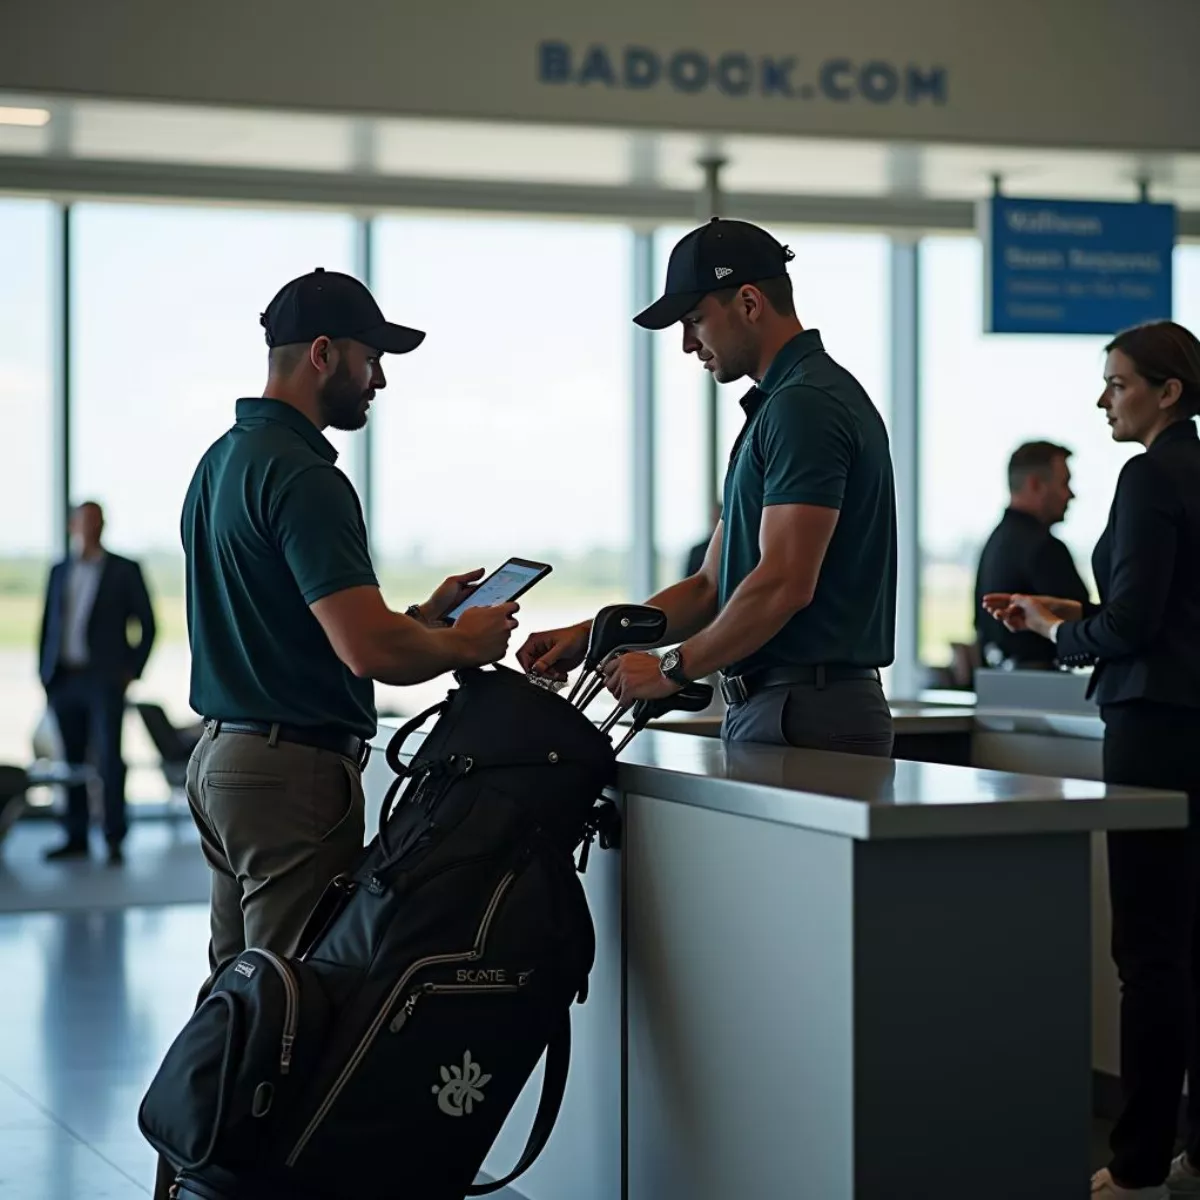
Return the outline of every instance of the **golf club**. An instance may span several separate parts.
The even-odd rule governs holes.
[[[577,706],[582,712],[602,689],[604,681],[602,668],[612,655],[622,650],[655,646],[660,642],[666,631],[667,619],[662,610],[643,605],[613,605],[602,609],[593,623],[583,670],[568,699],[572,701],[579,695]]]
[[[639,701],[633,706],[634,714],[631,727],[616,747],[616,753],[620,753],[636,734],[643,730],[650,721],[659,718],[672,711],[691,712],[703,711],[712,702],[713,690],[711,685],[694,681],[678,692],[664,698],[646,701]]]
[[[570,703],[574,703],[578,694],[586,681],[608,651],[602,647],[607,646],[611,648],[613,637],[617,628],[618,612],[629,605],[609,605],[601,608],[593,619],[582,669],[567,698]]]

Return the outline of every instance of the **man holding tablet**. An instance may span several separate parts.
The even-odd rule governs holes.
[[[720,383],[750,376],[757,385],[741,400],[747,418],[729,459],[722,514],[700,571],[648,601],[668,614],[667,644],[683,643],[661,657],[627,653],[608,665],[608,686],[620,703],[669,695],[687,683],[720,670],[727,707],[724,737],[886,756],[892,749],[892,721],[878,671],[894,659],[896,552],[894,485],[887,433],[880,415],[857,380],[826,353],[817,330],[804,330],[796,316],[786,265],[793,255],[765,231],[743,222],[716,219],[682,238],[671,254],[664,297],[634,319],[646,329],[663,329],[679,321],[684,353],[694,353]],[[525,669],[563,677],[586,653],[588,623],[533,635],[517,655]]]
[[[506,655],[517,605],[477,605],[443,628],[441,617],[471,595],[482,571],[451,577],[423,604],[398,614],[384,603],[373,568],[360,503],[323,429],[360,430],[377,393],[385,386],[381,355],[414,351],[425,335],[387,322],[367,288],[355,278],[319,269],[284,286],[261,317],[270,351],[269,376],[263,397],[237,401],[235,424],[204,454],[187,493],[181,526],[187,561],[187,606],[192,657],[191,702],[207,727],[188,767],[187,793],[212,873],[210,966],[214,968],[249,945],[291,955],[309,912],[332,877],[354,865],[364,843],[364,801],[360,777],[376,727],[373,680],[399,685],[422,682],[454,669],[491,663]]]

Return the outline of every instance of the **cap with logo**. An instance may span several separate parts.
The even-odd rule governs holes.
[[[664,329],[681,319],[708,293],[786,275],[786,265],[795,255],[762,228],[749,223],[713,217],[711,221],[687,234],[674,246],[668,263],[664,295],[633,319],[646,329]]]
[[[269,347],[311,342],[322,335],[333,339],[350,338],[381,352],[401,354],[415,350],[426,337],[424,332],[386,321],[369,288],[352,276],[318,267],[311,273],[290,281],[274,297],[260,318]]]

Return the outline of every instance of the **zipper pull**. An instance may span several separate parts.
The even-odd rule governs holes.
[[[282,1038],[282,1048],[280,1062],[280,1072],[283,1076],[289,1073],[292,1059],[292,1050],[295,1038],[294,1035],[284,1034]]]
[[[576,869],[579,875],[586,873],[589,859],[591,846],[595,835],[590,823],[586,829],[585,835],[583,839],[578,862]]]
[[[411,1016],[420,994],[414,991],[409,996],[402,1008],[393,1019],[389,1026],[389,1031],[394,1034],[399,1032]]]

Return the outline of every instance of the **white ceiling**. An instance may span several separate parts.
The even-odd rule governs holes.
[[[1007,193],[1133,200],[1141,176],[1151,180],[1153,197],[1200,210],[1200,155],[1139,156],[1133,154],[747,136],[712,138],[670,132],[651,134],[616,129],[348,116],[47,98],[0,93],[0,105],[45,107],[52,119],[40,129],[0,125],[0,156],[50,156],[92,160],[383,175],[413,178],[620,186],[632,183],[689,190],[701,187],[700,157],[715,154],[726,160],[721,182],[728,192],[860,197],[908,196],[944,200],[968,200],[988,194],[998,173]]]

